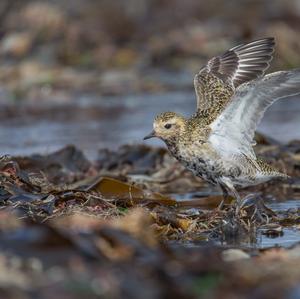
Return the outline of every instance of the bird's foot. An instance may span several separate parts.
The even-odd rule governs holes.
[[[222,199],[222,200],[218,206],[217,209],[217,211],[221,211],[223,209],[224,205],[225,199]]]
[[[237,198],[235,204],[235,212],[236,216],[240,215],[241,210],[242,210],[250,206],[256,205],[262,199],[260,196],[260,194],[250,194],[248,195],[241,199],[242,198]]]
[[[240,206],[241,208],[245,208],[254,204],[260,201],[261,199],[261,197],[259,193],[253,193],[249,194],[242,198],[240,202]]]
[[[256,194],[253,193],[246,196],[242,199],[239,201],[237,201],[236,211],[235,211],[237,216],[240,215],[241,211],[244,210],[249,214],[251,215],[251,219],[255,218],[261,222],[265,222],[265,216],[272,216],[276,215],[276,213],[265,205],[262,197],[260,193],[256,193]]]

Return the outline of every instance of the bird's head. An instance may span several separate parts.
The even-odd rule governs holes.
[[[151,133],[144,137],[144,140],[155,137],[159,138],[165,141],[174,140],[175,140],[185,131],[186,125],[186,121],[184,117],[180,115],[173,112],[164,112],[164,113],[157,115],[153,123],[153,130]]]

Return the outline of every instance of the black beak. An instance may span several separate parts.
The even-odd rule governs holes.
[[[146,140],[151,138],[156,137],[155,131],[153,130],[152,132],[144,137],[143,140]]]

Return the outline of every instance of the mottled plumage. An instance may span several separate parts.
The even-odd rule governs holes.
[[[235,47],[225,52],[223,55],[212,58],[194,77],[194,83],[197,99],[197,110],[199,115],[209,118],[210,121],[216,118],[231,99],[234,94],[236,88],[241,84],[257,78],[265,73],[263,72],[269,67],[269,63],[272,59],[272,55],[275,43],[273,38],[267,38],[252,42],[248,44]]]
[[[171,154],[196,175],[215,185],[220,186],[225,195],[230,193],[239,199],[235,186],[246,186],[258,184],[274,178],[286,178],[287,176],[281,173],[260,159],[256,157],[253,147],[254,132],[266,109],[278,99],[300,94],[300,70],[277,72],[263,77],[265,71],[268,67],[272,57],[274,42],[274,38],[265,38],[243,45],[238,46],[226,51],[223,55],[212,58],[195,76],[194,83],[197,99],[197,111],[193,116],[187,119],[173,112],[166,112],[157,116],[154,121],[152,133],[144,138],[158,137],[165,142]]]

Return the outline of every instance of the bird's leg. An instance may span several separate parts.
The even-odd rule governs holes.
[[[252,193],[244,197],[241,204],[241,208],[247,207],[251,206],[256,205],[261,201],[261,197],[260,194],[256,194]]]
[[[241,198],[239,194],[233,186],[231,189],[231,191],[236,199],[236,209],[235,214],[237,215],[239,214],[242,202]]]
[[[222,189],[222,191],[224,187],[225,188],[228,195],[228,191],[233,195],[236,200],[236,215],[240,214],[239,213],[242,201],[239,194],[238,193],[232,183],[229,179],[223,179],[223,184],[224,184]],[[220,184],[221,185],[222,187],[222,184]]]
[[[223,198],[219,205],[218,204],[218,208],[217,208],[219,211],[222,210],[222,209],[224,205],[225,200],[229,197],[229,194],[226,187],[224,186],[226,185],[220,184],[220,188],[221,188],[223,194]]]

